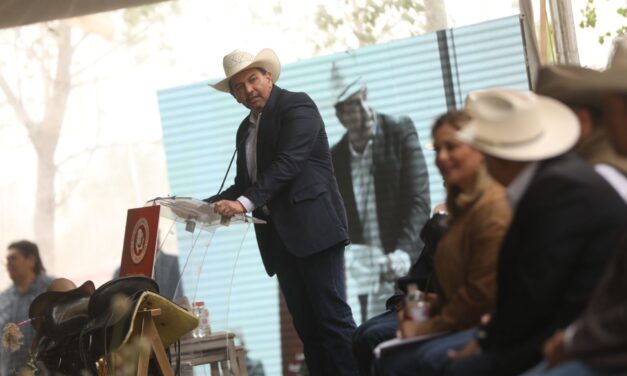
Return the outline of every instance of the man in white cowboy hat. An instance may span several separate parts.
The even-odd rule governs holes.
[[[587,161],[595,166],[595,170],[605,178],[627,202],[627,158],[618,154],[613,148],[607,131],[602,122],[603,97],[587,87],[587,81],[594,81],[600,72],[592,69],[569,65],[546,65],[539,70],[534,90],[538,94],[548,96],[556,99],[568,106],[577,116],[580,126],[580,137],[573,150]]]
[[[356,371],[352,356],[350,339],[355,328],[351,310],[345,299],[344,249],[348,241],[346,215],[334,173],[324,123],[314,102],[306,94],[287,91],[275,85],[279,77],[281,66],[275,53],[268,48],[255,55],[236,50],[225,56],[223,62],[226,78],[211,86],[218,90],[229,93],[240,103],[250,110],[250,114],[240,124],[236,135],[237,155],[237,173],[233,185],[209,201],[215,202],[214,210],[226,218],[238,213],[251,212],[257,217],[266,220],[267,224],[255,225],[257,240],[264,265],[269,275],[276,274],[297,331],[303,343],[307,367],[311,375],[355,375]]]
[[[471,92],[467,100],[467,108],[473,119],[457,136],[484,153],[489,173],[507,188],[508,199],[513,209],[512,222],[503,242],[499,258],[496,307],[489,322],[481,330],[461,332],[435,341],[443,342],[440,353],[431,356],[441,360],[423,363],[441,367],[440,371],[447,375],[516,375],[532,367],[541,359],[543,342],[556,330],[564,327],[581,313],[605,266],[612,255],[627,220],[627,207],[613,188],[587,163],[569,151],[579,138],[579,126],[575,114],[558,101],[531,93],[502,89]]]
[[[418,259],[423,246],[419,236],[421,230],[430,215],[429,179],[425,160],[421,149],[417,132],[411,119],[406,116],[396,119],[388,115],[377,112],[367,101],[367,86],[358,78],[343,89],[335,104],[336,116],[347,131],[331,150],[339,187],[346,206],[349,233],[352,243],[351,250],[358,266],[356,270],[366,278],[358,278],[362,308],[362,322],[386,310],[385,302],[395,291],[395,280],[407,273],[412,263]],[[348,264],[349,273],[353,271]]]
[[[623,374],[627,366],[627,357],[625,351],[627,347],[627,266],[627,238],[622,243],[605,271],[602,279],[582,316],[575,321],[564,331],[558,331],[545,343],[544,352],[546,361],[524,375],[526,376],[539,376],[544,375],[565,376],[569,375],[596,376]],[[584,81],[586,91],[604,103],[604,117],[618,153],[627,158],[627,37],[615,41],[614,53],[610,60],[608,69]]]

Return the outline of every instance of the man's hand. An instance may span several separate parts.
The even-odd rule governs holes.
[[[214,212],[220,215],[224,218],[228,219],[232,217],[236,214],[245,213],[246,211],[245,207],[237,200],[233,201],[229,200],[221,200],[214,203]]]
[[[475,339],[473,339],[466,343],[466,344],[463,348],[457,351],[450,349],[447,353],[448,358],[454,361],[464,359],[470,357],[479,353],[480,349],[479,342]]]
[[[566,346],[564,334],[563,330],[558,331],[544,343],[544,355],[550,367],[554,366],[568,359],[568,355],[566,350]]]
[[[411,266],[411,260],[407,252],[401,250],[397,250],[393,252],[385,255],[381,262],[383,263],[383,270],[382,274],[383,280],[390,282],[394,282],[400,277],[406,275],[409,270]]]
[[[491,315],[490,313],[486,313],[481,316],[480,321],[481,325],[484,326],[488,325],[491,319]]]

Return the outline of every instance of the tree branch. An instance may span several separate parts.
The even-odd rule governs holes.
[[[150,23],[143,28],[135,34],[130,37],[122,42],[118,43],[106,52],[100,56],[90,63],[86,65],[79,70],[75,72],[73,76],[75,77],[88,70],[97,64],[102,60],[116,51],[123,46],[127,45],[131,41],[138,38],[150,28],[154,24]]]
[[[8,84],[2,74],[0,74],[0,87],[4,93],[7,99],[7,101],[10,105],[19,121],[24,124],[30,134],[34,129],[34,123],[27,113],[23,105],[20,101],[16,96],[13,91]]]

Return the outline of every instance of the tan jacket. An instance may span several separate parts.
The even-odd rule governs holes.
[[[426,321],[417,325],[417,334],[425,334],[446,331],[456,331],[478,325],[482,314],[492,312],[495,298],[497,259],[502,240],[511,220],[511,211],[507,202],[505,190],[502,186],[495,182],[482,169],[474,192],[460,194],[455,201],[456,209],[448,225],[448,229],[441,240],[436,251],[434,264],[436,277],[438,281],[438,293],[441,303],[439,312]]]

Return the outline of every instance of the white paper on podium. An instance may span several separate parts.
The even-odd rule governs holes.
[[[373,352],[376,358],[380,358],[382,353],[384,353],[393,349],[402,347],[402,346],[424,341],[447,334],[448,332],[440,332],[426,335],[422,335],[410,338],[395,338],[382,342],[376,346]]]
[[[147,202],[146,205],[162,205],[161,216],[186,224],[189,227],[191,222],[201,226],[205,229],[209,229],[225,225],[241,223],[264,224],[267,222],[244,214],[237,214],[228,220],[223,222],[222,216],[214,212],[214,204],[190,197],[178,197],[174,196],[172,197],[156,198]]]

